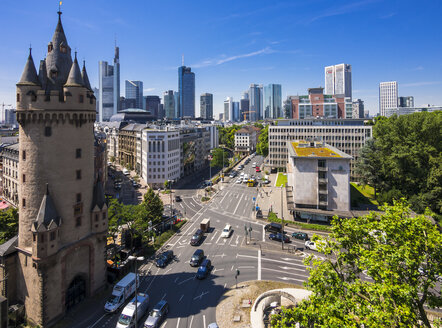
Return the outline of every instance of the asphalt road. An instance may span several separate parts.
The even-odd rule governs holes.
[[[156,267],[153,262],[148,262],[141,266],[142,281],[139,291],[147,293],[150,297],[149,311],[159,300],[166,299],[170,305],[170,312],[161,327],[183,327],[194,328],[205,327],[216,319],[215,314],[216,307],[226,289],[236,285],[235,274],[239,269],[238,282],[250,280],[277,280],[300,284],[307,280],[308,274],[303,263],[303,257],[281,250],[281,243],[270,240],[264,230],[264,224],[253,220],[253,197],[257,197],[257,188],[235,183],[236,177],[221,184],[220,190],[208,204],[202,205],[193,192],[183,187],[175,192],[183,198],[182,202],[174,203],[174,207],[190,218],[190,222],[183,227],[183,231],[172,238],[164,249],[173,250],[175,258],[166,268],[161,269]],[[97,306],[71,327],[75,328],[84,327],[95,328],[100,327],[115,327],[120,313],[111,315],[103,313],[104,299]],[[194,278],[197,270],[190,266],[189,261],[194,251],[199,248],[203,249],[207,258],[211,259],[214,268],[209,277],[201,281]],[[200,221],[205,218],[211,218],[211,231],[206,233],[201,245],[195,247],[189,244],[191,236],[199,227]],[[258,175],[252,167],[253,162],[262,164],[263,158],[257,155],[244,169],[245,173]],[[230,238],[221,238],[221,231],[227,223],[231,224],[234,230]],[[245,237],[245,227],[252,227],[252,241],[248,242],[250,236]],[[289,247],[303,247],[304,242],[293,240]],[[146,316],[140,320],[139,327],[142,327]]]

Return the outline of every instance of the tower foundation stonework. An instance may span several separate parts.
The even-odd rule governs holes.
[[[40,62],[38,74],[30,52],[22,77],[17,84],[17,118],[19,125],[19,219],[17,296],[24,304],[28,322],[45,327],[51,326],[71,308],[85,298],[94,294],[104,286],[106,272],[105,255],[106,237],[108,228],[107,207],[105,202],[101,178],[94,179],[94,136],[93,127],[96,117],[96,103],[85,68],[81,71],[75,54],[74,61],[63,28],[59,11],[58,23],[52,39],[49,43],[47,57]]]

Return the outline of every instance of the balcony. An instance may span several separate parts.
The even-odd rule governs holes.
[[[327,172],[328,170],[328,168],[326,167],[318,166],[318,172]]]
[[[318,191],[319,194],[326,195],[328,194],[328,189],[326,188],[320,188]]]
[[[320,206],[328,206],[328,201],[320,200],[319,203]]]
[[[319,176],[318,180],[319,184],[327,184],[328,182],[327,178],[320,178]]]

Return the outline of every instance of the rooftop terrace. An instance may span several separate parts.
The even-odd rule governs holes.
[[[298,141],[296,142],[292,142],[291,144],[295,153],[299,157],[321,157],[338,158],[342,158],[341,154],[336,150],[324,144],[319,142],[314,142]]]

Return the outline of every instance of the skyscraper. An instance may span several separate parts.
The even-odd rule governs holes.
[[[239,106],[239,102],[233,102],[232,105],[232,121],[236,122],[240,121],[240,115]]]
[[[179,102],[179,117],[182,118],[195,118],[195,74],[192,72],[190,67],[182,66],[178,68],[178,84],[180,101]]]
[[[135,99],[135,108],[144,109],[145,107],[143,104],[143,83],[142,81],[138,81],[126,80],[125,83],[125,98],[128,99]]]
[[[386,109],[389,108],[393,108],[397,107],[398,101],[398,86],[397,81],[392,81],[390,82],[381,82],[379,88],[379,112],[381,116],[386,116]]]
[[[346,97],[352,97],[352,82],[351,75],[352,69],[350,64],[341,64],[330,66],[325,67],[325,95],[338,95],[342,94]]]
[[[224,102],[224,113],[223,118],[225,122],[229,121],[233,121],[233,98],[228,96]]]
[[[352,118],[351,116],[350,118],[356,119],[357,118],[364,118],[364,101],[360,100],[362,99],[357,99],[352,102]],[[349,117],[347,117],[345,118],[349,118]]]
[[[207,119],[212,120],[213,118],[213,94],[209,93],[202,93],[200,97],[200,117],[204,119]]]
[[[120,85],[120,75],[119,52],[119,47],[115,47],[114,65],[109,65],[107,61],[99,61],[99,84],[98,101],[98,112],[99,116],[98,119],[101,122],[109,120],[111,116],[115,114],[119,111]]]
[[[264,87],[263,103],[264,115],[263,119],[264,118],[271,118],[275,119],[278,118],[283,117],[282,108],[282,103],[281,84],[270,84]]]
[[[176,118],[175,111],[175,102],[174,91],[172,90],[168,90],[163,93],[163,108],[165,112],[165,115],[167,119],[172,119]]]
[[[249,115],[250,121],[255,121],[259,120],[263,118],[263,98],[262,85],[252,84],[251,83],[250,87],[248,95],[249,95],[249,110],[250,114]]]
[[[150,96],[146,96],[144,97],[145,103],[145,109],[151,113],[156,119],[161,118],[160,111],[161,98],[158,96],[152,95]]]
[[[398,107],[414,107],[414,97],[412,96],[408,96],[406,97],[399,97],[398,100]]]

